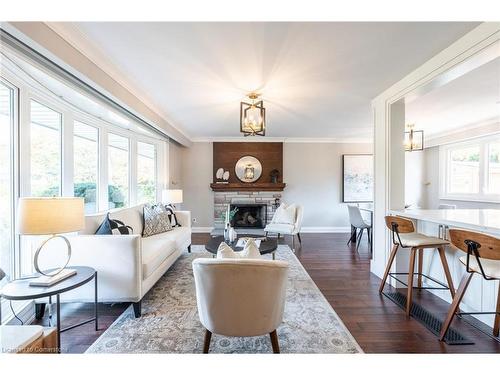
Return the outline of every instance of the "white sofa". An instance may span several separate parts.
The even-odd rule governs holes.
[[[181,226],[167,232],[144,238],[141,236],[143,228],[143,205],[110,211],[110,218],[120,220],[133,228],[133,235],[93,235],[105,217],[105,213],[85,216],[85,229],[77,235],[68,237],[72,247],[72,256],[68,267],[75,266],[90,266],[98,271],[98,302],[133,302],[136,317],[141,316],[141,299],[173,264],[184,251],[190,252],[191,244],[191,220],[189,211],[176,211],[176,216]],[[94,286],[92,282],[79,288],[61,295],[63,301],[94,302]],[[50,257],[51,264],[43,264],[47,266],[61,264],[65,256],[64,252],[54,252]]]

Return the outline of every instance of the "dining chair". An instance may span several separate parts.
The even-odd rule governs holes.
[[[359,247],[362,237],[364,231],[366,229],[368,238],[368,243],[371,243],[371,230],[372,228],[371,223],[366,223],[361,214],[359,207],[354,205],[348,205],[348,210],[349,218],[351,226],[360,231],[356,239],[357,243],[356,244],[356,251],[360,252],[359,251]],[[347,246],[352,242],[352,236],[348,241]]]

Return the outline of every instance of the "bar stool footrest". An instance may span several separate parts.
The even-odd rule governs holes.
[[[413,289],[424,290],[449,290],[449,286],[432,277],[424,274],[422,273],[423,274],[416,272],[415,271],[414,276],[420,276],[424,278],[428,279],[435,283],[439,285],[439,287],[434,287],[430,286],[424,287],[413,286]],[[397,272],[396,273],[392,272],[394,273],[389,273],[388,276],[405,286],[408,287],[408,286],[407,282],[400,279],[397,276],[403,275],[408,276],[409,273]]]

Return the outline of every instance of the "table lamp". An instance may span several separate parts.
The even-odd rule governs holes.
[[[180,189],[164,189],[162,192],[162,203],[168,204],[172,204],[175,208],[175,204],[184,202],[183,201],[183,191]]]
[[[51,198],[39,197],[19,198],[18,209],[18,221],[17,225],[18,233],[24,235],[52,235],[42,243],[36,251],[34,258],[34,267],[37,272],[45,277],[32,283],[32,285],[45,286],[50,286],[75,274],[77,270],[65,269],[71,257],[71,245],[69,240],[60,233],[76,232],[84,228],[84,202],[83,198],[68,197],[55,197]],[[62,238],[65,242],[67,246],[67,259],[65,265],[50,272],[41,270],[39,266],[38,261],[41,252],[45,245],[54,238]]]

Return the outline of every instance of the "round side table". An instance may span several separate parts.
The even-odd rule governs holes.
[[[30,283],[34,278],[27,278],[15,280],[5,285],[0,292],[0,296],[8,300],[28,300],[49,297],[49,304],[51,301],[51,297],[56,295],[57,337],[57,348],[60,353],[61,344],[60,333],[91,322],[95,322],[95,330],[98,331],[98,290],[97,271],[90,267],[73,266],[69,268],[76,270],[76,274],[58,283],[48,287],[30,286]],[[94,288],[95,292],[94,299],[94,317],[76,324],[61,329],[60,308],[60,295],[65,292],[75,289],[91,281],[94,278]]]

